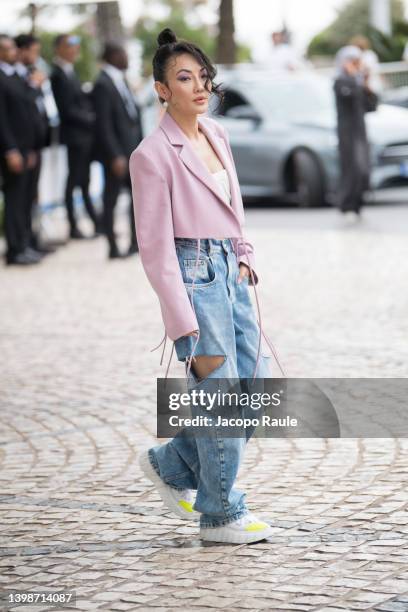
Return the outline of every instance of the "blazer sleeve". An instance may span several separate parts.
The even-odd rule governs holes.
[[[10,123],[7,119],[8,115],[6,97],[6,93],[4,87],[0,83],[0,152],[2,155],[9,151],[14,150],[18,150],[18,148],[15,136],[10,126]]]
[[[182,277],[175,247],[170,191],[166,179],[160,174],[150,158],[136,149],[131,155],[129,165],[132,188],[133,203],[135,214],[136,232],[141,260],[146,274],[159,299],[163,320],[167,334],[171,339],[175,340],[199,328],[198,322],[190,302]]]
[[[255,271],[256,264],[255,261],[254,247],[251,243],[245,240],[245,247],[242,240],[241,242],[237,239],[233,239],[235,252],[236,252],[238,264],[243,263],[248,266],[248,260],[253,272],[256,286],[258,283],[258,276]],[[229,140],[228,133],[224,126],[220,125],[217,121],[217,126],[221,131],[221,135],[224,140],[232,164],[237,177],[237,172]],[[252,285],[252,280],[249,276],[249,284]],[[243,215],[244,217],[244,210]]]
[[[68,124],[73,125],[88,130],[92,130],[94,127],[94,123],[95,117],[93,112],[84,108],[79,107],[75,102],[75,93],[67,78],[59,75],[55,72],[51,74],[50,80],[54,97],[58,110],[61,119]]]

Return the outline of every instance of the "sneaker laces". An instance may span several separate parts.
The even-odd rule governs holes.
[[[194,499],[194,497],[193,493],[191,489],[185,489],[183,492],[183,498],[188,502],[189,502],[193,503]]]
[[[194,495],[192,490],[190,489],[185,489],[181,490],[177,490],[177,492],[183,500],[189,503],[193,503],[194,501]]]
[[[236,521],[236,524],[243,527],[253,523],[264,523],[264,521],[260,519],[251,513],[248,513]]]

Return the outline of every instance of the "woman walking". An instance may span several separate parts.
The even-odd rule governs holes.
[[[131,156],[130,165],[137,235],[142,263],[149,280],[159,299],[167,338],[173,339],[178,359],[185,363],[188,386],[196,388],[212,378],[270,378],[269,359],[261,350],[262,330],[258,302],[259,328],[250,299],[248,285],[256,285],[253,248],[243,237],[244,211],[235,167],[226,130],[212,118],[199,116],[207,111],[210,92],[220,96],[219,86],[213,83],[216,72],[208,57],[194,44],[178,40],[172,31],[167,28],[158,35],[158,46],[153,61],[154,88],[166,110],[158,127],[140,143]],[[169,443],[153,447],[141,454],[140,463],[145,475],[153,482],[165,505],[183,519],[200,519],[200,537],[207,541],[244,543],[261,540],[271,534],[271,527],[250,513],[245,503],[245,494],[233,487],[248,439],[223,436],[221,430],[215,429],[209,436],[192,436],[181,430]]]

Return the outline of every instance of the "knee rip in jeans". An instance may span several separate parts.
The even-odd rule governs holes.
[[[227,357],[224,355],[198,355],[193,357],[191,367],[192,372],[196,378],[197,382],[201,382],[205,379],[212,373],[221,368],[221,367],[225,362]]]

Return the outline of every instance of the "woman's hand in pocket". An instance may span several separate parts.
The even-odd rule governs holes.
[[[240,263],[239,266],[239,275],[237,281],[238,285],[239,284],[246,278],[249,278],[250,274],[250,272],[249,268],[246,264],[242,263]]]
[[[182,339],[190,336],[197,337],[198,337],[199,333],[199,330],[194,330],[188,333],[184,334],[178,338],[177,337],[177,341],[181,341]]]
[[[195,336],[197,337],[199,333],[199,330],[193,330],[195,331],[190,332],[187,334],[185,335],[188,336]]]

